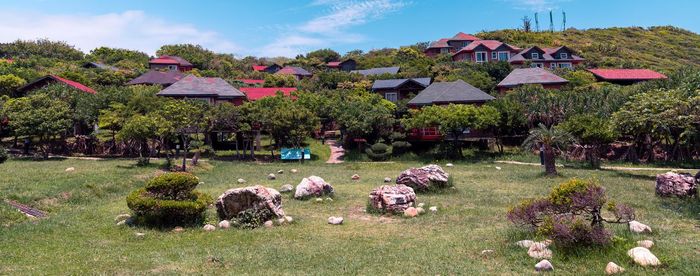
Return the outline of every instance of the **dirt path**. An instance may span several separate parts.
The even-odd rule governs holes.
[[[326,143],[330,147],[331,153],[329,158],[327,162],[325,163],[333,164],[337,164],[345,162],[342,160],[345,153],[345,151],[342,147],[337,141],[333,140],[327,140]]]
[[[628,171],[669,171],[676,170],[681,171],[688,170],[690,169],[678,168],[672,168],[650,167],[632,167],[610,166],[601,166],[601,169],[607,170]],[[531,163],[515,161],[510,161],[504,160],[506,161],[495,161],[495,163],[508,164],[520,165],[537,166],[542,166],[538,163]],[[558,164],[557,167],[564,167],[564,165]]]

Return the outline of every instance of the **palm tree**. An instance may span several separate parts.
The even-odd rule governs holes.
[[[545,173],[548,175],[556,175],[557,173],[555,163],[555,148],[562,148],[567,146],[573,142],[573,137],[568,132],[556,127],[551,127],[549,128],[542,124],[541,124],[536,128],[531,130],[528,136],[523,143],[523,146],[527,149],[531,149],[536,146],[541,145],[544,152],[544,159]]]

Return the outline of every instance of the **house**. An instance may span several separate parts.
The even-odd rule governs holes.
[[[333,69],[337,69],[341,71],[345,71],[348,72],[356,69],[356,61],[353,59],[346,59],[348,60],[340,61],[335,61],[326,63],[326,67]]]
[[[273,64],[268,66],[264,65],[253,65],[252,67],[254,71],[260,72],[264,72],[272,74],[282,69],[282,66],[281,66],[277,64]]]
[[[652,70],[646,69],[589,69],[588,71],[592,73],[598,81],[606,82],[623,85],[628,85],[636,83],[646,81],[653,80],[668,79],[665,75]]]
[[[259,79],[237,79],[236,81],[240,82],[246,85],[253,86],[261,86],[264,84],[265,80]]]
[[[513,56],[508,60],[513,66],[520,67],[528,66],[532,67],[556,69],[557,68],[573,68],[586,60],[578,56],[568,47],[564,46],[553,48],[542,48],[535,46],[524,50]]]
[[[496,61],[507,61],[514,55],[520,52],[521,49],[496,40],[476,40],[452,54],[453,61],[469,61],[478,63],[482,63]]]
[[[433,42],[428,46],[424,52],[428,56],[433,57],[442,54],[451,54],[456,52],[460,49],[465,47],[469,44],[474,41],[480,40],[479,38],[472,35],[461,32],[450,38],[443,38]]]
[[[194,99],[206,101],[207,103],[212,104],[227,102],[235,104],[241,104],[245,99],[245,94],[232,86],[224,80],[220,78],[201,77],[197,77],[193,75],[188,75],[175,83],[157,93],[158,96],[168,97],[182,99]]]
[[[248,101],[252,102],[266,97],[270,97],[275,96],[279,92],[286,96],[290,96],[292,92],[297,90],[297,88],[289,87],[243,87],[238,89],[245,94]]]
[[[416,108],[421,106],[434,105],[459,104],[473,104],[480,105],[495,99],[494,97],[467,83],[461,80],[450,82],[436,82],[431,84],[408,102],[408,106]]]
[[[178,71],[159,71],[151,70],[132,80],[126,83],[128,85],[160,85],[164,87],[167,87],[182,79],[185,75]]]
[[[353,73],[357,73],[361,74],[365,76],[374,76],[388,74],[394,75],[399,73],[400,69],[401,68],[397,66],[395,67],[386,67],[374,68],[359,70],[354,70],[350,72]]]
[[[95,68],[105,70],[118,71],[120,70],[116,67],[100,63],[94,62],[88,62],[82,65],[83,68]]]
[[[162,56],[149,60],[149,68],[152,70],[165,70],[185,72],[193,69],[193,65],[186,60],[180,57],[176,56],[162,55]]]
[[[546,89],[558,89],[567,84],[569,81],[554,74],[543,68],[516,68],[497,85],[499,92],[503,93],[522,85],[531,84],[537,84],[541,85]]]
[[[78,90],[91,94],[96,94],[95,90],[80,83],[66,79],[53,75],[47,75],[37,79],[17,89],[17,91],[20,95],[24,95],[29,92],[38,89],[40,89],[51,84],[59,83]]]
[[[431,82],[431,78],[414,78],[410,79],[396,79],[378,80],[374,81],[371,89],[373,92],[381,94],[385,99],[395,103],[399,101],[407,98],[411,95],[415,95],[429,86]]]
[[[282,75],[290,75],[294,76],[297,80],[300,80],[304,78],[311,77],[312,75],[310,72],[300,67],[289,66],[285,66],[285,67],[276,72],[275,74]]]

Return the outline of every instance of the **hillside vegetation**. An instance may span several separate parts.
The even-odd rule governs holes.
[[[479,38],[500,40],[507,43],[524,48],[537,45],[543,47],[566,45],[576,51],[583,57],[587,59],[587,66],[596,67],[650,68],[666,72],[683,67],[700,65],[700,35],[680,28],[669,26],[644,28],[638,27],[594,29],[583,30],[569,29],[563,32],[532,32],[528,33],[518,30],[503,30],[484,32],[477,34]]]

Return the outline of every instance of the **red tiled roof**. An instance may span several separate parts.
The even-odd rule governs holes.
[[[262,71],[266,69],[268,67],[264,65],[253,65],[252,67],[254,71]]]
[[[265,80],[255,79],[239,79],[238,81],[242,82],[246,84],[262,84],[266,81]]]
[[[589,69],[589,71],[599,78],[606,80],[646,80],[661,79],[665,79],[668,77],[653,70],[645,69]]]
[[[297,90],[297,88],[289,87],[263,87],[265,88],[257,87],[244,87],[239,89],[241,91],[246,95],[249,101],[254,101],[262,98],[267,97],[275,96],[278,91],[283,93],[285,96],[289,96],[292,92]]]
[[[300,67],[289,66],[285,66],[285,67],[279,70],[276,74],[284,75],[288,75],[307,76],[311,76],[312,74],[306,70]]]
[[[341,66],[339,65],[343,62],[339,61],[335,61],[333,62],[328,62],[327,65],[329,67],[336,67]]]
[[[458,33],[449,40],[468,40],[472,41],[479,40],[481,39],[472,35],[461,32]]]
[[[96,94],[96,91],[91,88],[84,85],[80,83],[62,78],[54,75],[47,75],[37,79],[17,89],[18,91],[23,92],[30,91],[39,88],[43,87],[51,83],[59,82],[84,92],[92,94]]]
[[[92,94],[96,94],[95,90],[82,84],[81,83],[62,78],[57,76],[51,75],[50,77],[57,81],[64,83],[79,90]]]
[[[445,38],[444,38],[437,41],[432,42],[429,46],[428,49],[435,48],[449,48],[452,46],[450,46],[446,43],[450,40]]]
[[[152,64],[162,64],[171,65],[171,64],[183,66],[191,66],[193,65],[186,60],[180,57],[174,56],[162,55],[162,56],[150,60],[149,63]]]

